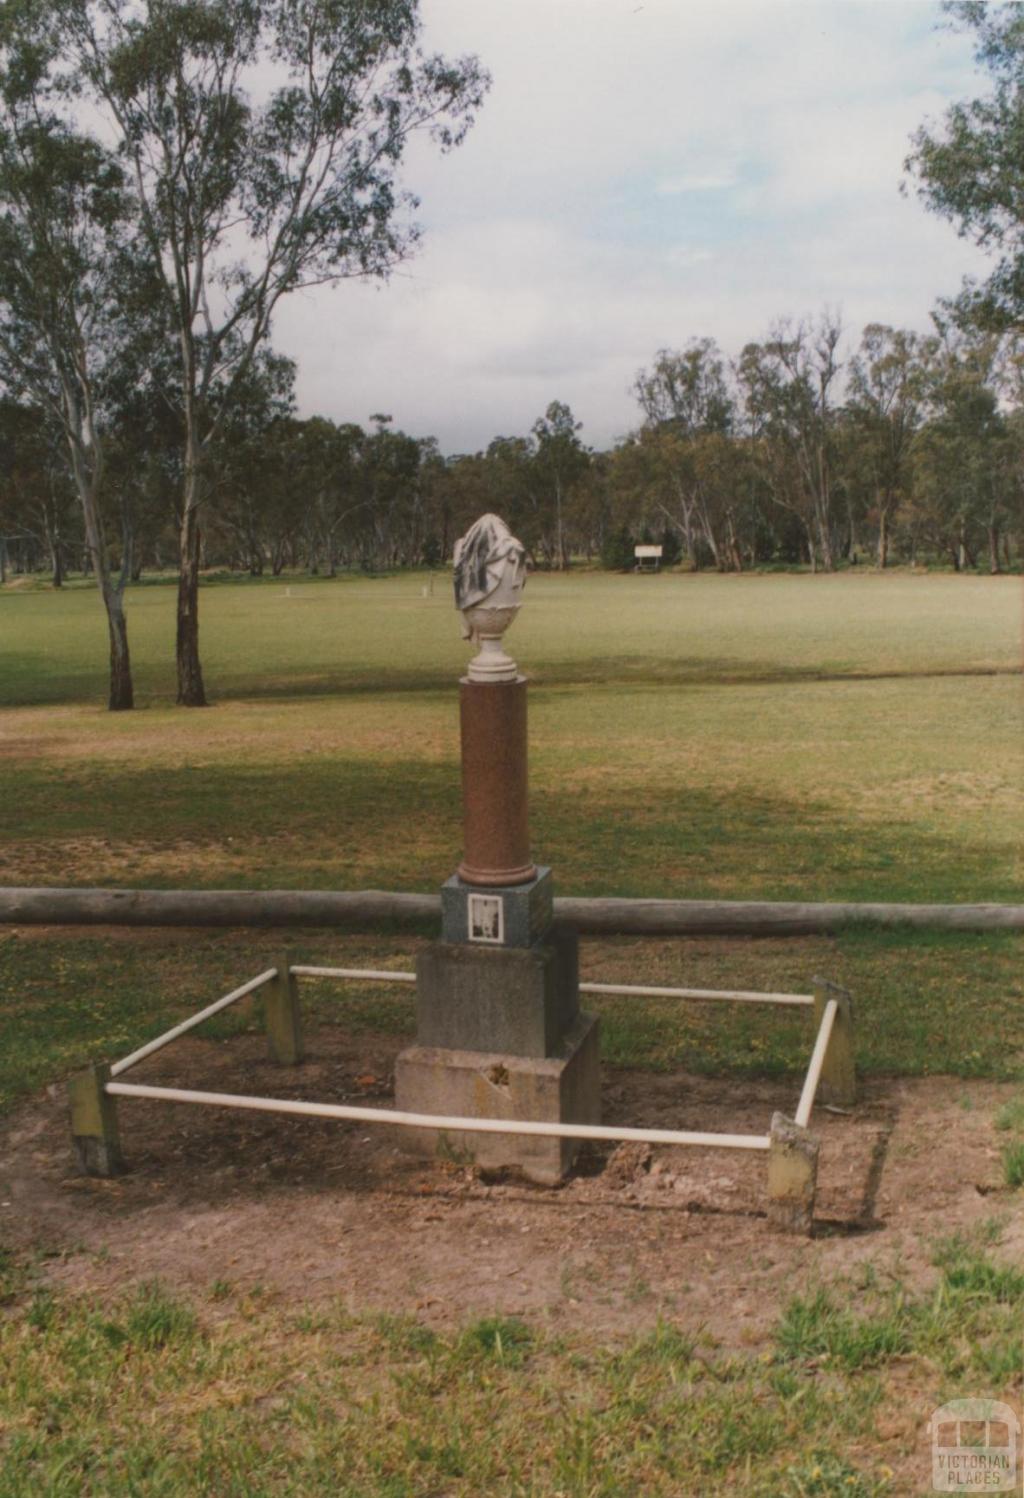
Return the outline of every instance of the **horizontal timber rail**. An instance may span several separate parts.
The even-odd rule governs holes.
[[[765,1003],[789,1006],[814,1006],[814,995],[748,991],[711,990],[670,987],[579,982],[579,993],[662,998],[681,998],[699,1000],[722,1000],[755,1003]],[[290,965],[289,970],[294,977],[328,978],[413,984],[416,980],[416,973],[407,971],[342,968],[304,965]]]
[[[104,1090],[110,1095],[341,1120],[388,1124],[403,1127],[609,1141],[630,1141],[753,1150],[769,1150],[770,1135],[740,1135],[564,1123],[417,1114],[392,1110],[265,1098],[113,1082],[108,1082]]]
[[[414,922],[440,918],[440,895],[375,891],[247,891],[0,887],[0,925],[103,925],[196,927],[295,927],[358,928],[374,922]],[[1024,930],[1024,904],[980,904],[804,903],[571,897],[554,900],[555,918],[585,934],[791,936],[830,932],[855,923],[971,931]]]

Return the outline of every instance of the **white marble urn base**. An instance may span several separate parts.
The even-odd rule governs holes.
[[[503,635],[515,620],[520,604],[501,607],[476,606],[464,611],[464,617],[471,631],[471,639],[480,645],[480,651],[469,663],[468,676],[471,681],[486,682],[516,681],[518,673],[517,663],[504,651],[502,643]]]

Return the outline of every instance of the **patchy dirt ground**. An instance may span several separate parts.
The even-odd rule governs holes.
[[[0,1132],[0,1242],[46,1253],[49,1278],[72,1289],[108,1291],[154,1275],[192,1290],[207,1290],[215,1280],[304,1300],[340,1295],[352,1310],[406,1311],[434,1324],[500,1312],[616,1334],[662,1314],[689,1328],[703,1327],[726,1347],[759,1343],[785,1300],[803,1287],[851,1273],[866,1259],[914,1284],[928,1279],[934,1240],[996,1216],[1005,1222],[1004,1253],[1024,1257],[1024,1202],[1000,1188],[999,1141],[991,1120],[1013,1087],[935,1078],[922,1081],[873,1081],[850,1117],[818,1109],[813,1122],[822,1139],[816,1234],[810,1241],[773,1234],[763,1217],[763,1154],[629,1146],[585,1154],[574,1177],[555,1190],[406,1156],[394,1134],[361,1126],[123,1099],[118,1107],[130,1172],[112,1183],[83,1178],[71,1160],[63,1089],[57,1088],[8,1117]],[[309,1061],[294,1071],[269,1064],[255,1034],[226,1041],[186,1039],[132,1071],[133,1080],[211,1090],[388,1105],[395,1041],[326,1027],[317,1032]],[[634,1125],[765,1132],[773,1109],[793,1110],[796,1090],[790,1083],[747,1083],[605,1068],[604,1120]]]

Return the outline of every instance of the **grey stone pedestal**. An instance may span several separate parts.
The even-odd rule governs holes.
[[[577,944],[574,933],[555,930],[544,943],[526,948],[511,947],[494,949],[444,941],[432,943],[420,952],[416,966],[417,1038],[419,1045],[505,1053],[530,1057],[544,1057],[556,1054],[562,1037],[573,1022],[579,1010]]]
[[[542,941],[530,946],[494,946],[456,941],[435,941],[420,953],[417,964],[417,1044],[402,1052],[395,1063],[395,1097],[398,1110],[458,1117],[550,1122],[599,1122],[600,1088],[597,1018],[579,1011],[578,946],[575,932],[552,927]],[[579,1147],[578,1140],[446,1130],[404,1130],[404,1147],[416,1153],[471,1159],[488,1168],[518,1167],[532,1180],[548,1184],[559,1181],[569,1169]]]

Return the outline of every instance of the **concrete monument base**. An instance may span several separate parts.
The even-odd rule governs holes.
[[[420,1046],[408,1047],[395,1061],[395,1097],[398,1110],[449,1116],[499,1118],[522,1121],[599,1123],[600,1114],[599,1020],[593,1015],[579,1013],[552,1054],[542,1057]],[[581,1145],[579,1140],[430,1129],[403,1130],[402,1148],[422,1156],[466,1159],[488,1169],[519,1168],[531,1181],[554,1185],[566,1176]]]

